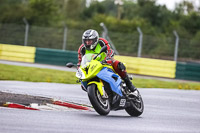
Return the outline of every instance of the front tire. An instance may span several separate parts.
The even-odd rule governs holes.
[[[103,99],[98,90],[96,84],[92,84],[88,86],[87,90],[89,99],[92,105],[98,114],[103,115],[107,115],[110,111],[110,104],[108,99]]]

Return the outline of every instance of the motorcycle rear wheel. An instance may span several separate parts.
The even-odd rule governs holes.
[[[126,112],[131,116],[137,117],[141,115],[142,114],[144,110],[144,106],[143,101],[141,96],[140,95],[138,99],[136,99],[140,102],[138,102],[135,100],[134,99],[130,100],[131,106],[126,108],[125,109]]]
[[[89,99],[96,112],[101,115],[105,115],[109,114],[110,110],[110,104],[108,99],[103,99],[98,90],[96,84],[92,84],[88,86],[87,90]]]

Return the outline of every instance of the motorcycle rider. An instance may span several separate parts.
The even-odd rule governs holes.
[[[99,35],[97,31],[92,29],[89,29],[85,31],[82,36],[82,45],[79,47],[78,52],[78,62],[77,66],[79,67],[82,60],[82,57],[87,53],[99,53],[101,48],[106,45],[107,46],[106,57],[106,58],[102,60],[104,60],[104,64],[105,63],[111,64],[115,71],[125,82],[127,86],[134,95],[137,96],[139,95],[139,93],[137,89],[132,83],[130,80],[128,75],[126,71],[126,68],[123,63],[119,62],[119,61],[114,59],[114,52],[110,47],[107,40],[103,38],[99,38]],[[99,58],[101,58],[100,56]]]

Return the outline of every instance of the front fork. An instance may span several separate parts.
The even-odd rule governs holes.
[[[100,82],[96,81],[92,81],[88,83],[86,82],[81,82],[82,85],[81,86],[84,91],[87,91],[86,87],[87,89],[87,85],[88,86],[92,84],[96,84],[97,88],[99,92],[102,97],[102,98],[107,99],[108,97],[108,96],[105,90],[104,89],[104,85],[101,79],[100,78]]]

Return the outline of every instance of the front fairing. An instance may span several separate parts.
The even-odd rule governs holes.
[[[95,60],[93,60],[93,57],[96,55],[94,54],[87,54],[83,56],[82,60],[81,65],[76,74],[76,77],[82,80],[83,81],[87,81],[95,77],[103,67],[103,66],[99,61]]]
[[[106,67],[102,69],[97,75],[97,77],[105,81],[110,84],[110,86],[112,90],[113,91],[121,96],[123,95],[120,88],[121,88],[121,82],[122,82],[121,78],[110,69]]]
[[[96,84],[98,88],[101,95],[104,95],[102,86],[103,86],[102,82],[98,81],[94,81],[86,82],[88,81],[95,77],[97,77],[102,80],[110,84],[111,89],[117,94],[120,94],[118,95],[122,96],[122,93],[120,88],[121,83],[121,79],[114,71],[112,67],[112,66],[106,64],[102,65],[101,62],[97,61],[98,60],[93,60],[94,55],[89,55],[87,54],[83,56],[82,60],[81,65],[76,74],[76,78],[77,76],[82,82],[83,83],[91,84],[92,83]],[[85,84],[83,84],[86,89],[87,87],[87,85]]]

